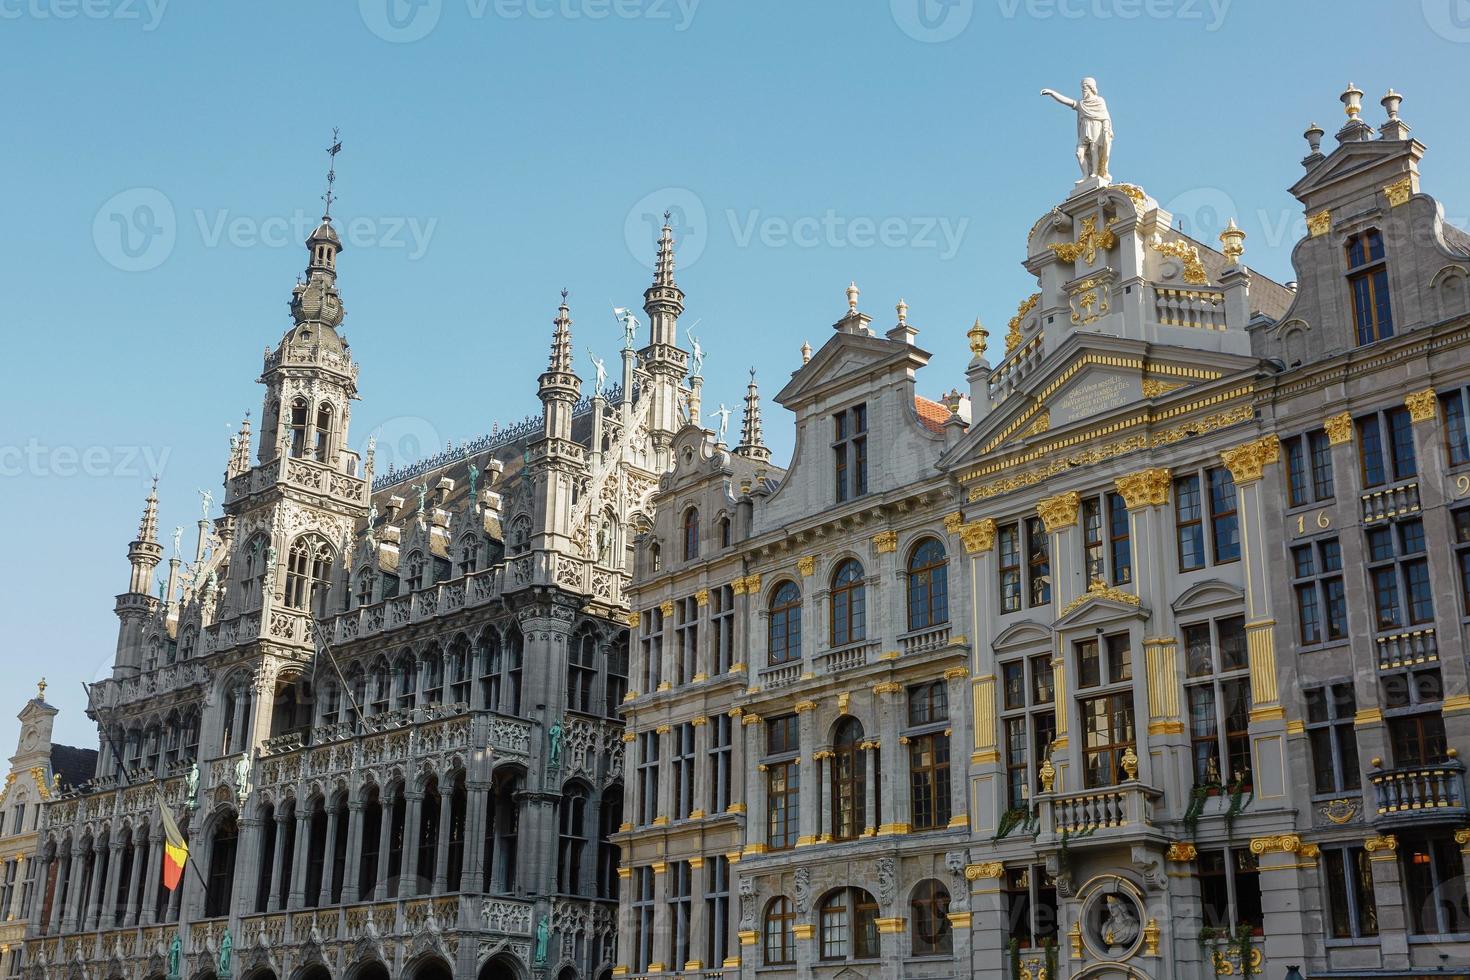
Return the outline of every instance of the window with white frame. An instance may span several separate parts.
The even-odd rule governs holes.
[[[1249,669],[1243,616],[1236,616],[1183,625],[1186,670],[1186,687],[1195,785],[1237,785],[1248,788],[1252,783],[1251,745],[1248,728],[1251,707]]]

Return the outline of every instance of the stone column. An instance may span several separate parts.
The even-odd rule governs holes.
[[[447,888],[449,841],[451,830],[453,798],[453,786],[447,787],[440,785],[440,806],[432,889],[434,894],[443,894]]]
[[[341,898],[342,905],[353,904],[358,901],[359,883],[363,862],[362,841],[364,803],[359,799],[354,798],[348,801],[348,840]]]
[[[55,883],[52,887],[52,903],[49,920],[45,925],[45,934],[54,935],[60,932],[66,919],[66,905],[70,898],[69,878],[71,869],[71,845],[67,843],[60,843],[53,861],[57,864]],[[43,879],[42,888],[46,888],[46,883]],[[44,890],[42,902],[44,905]]]
[[[490,787],[488,783],[466,780],[466,812],[464,857],[460,891],[466,893],[482,893],[485,889],[483,874],[486,821]]]
[[[1384,971],[1411,969],[1408,939],[1410,924],[1409,910],[1405,907],[1405,896],[1397,854],[1398,841],[1396,835],[1389,834],[1366,839],[1363,845],[1368,854],[1372,873],[1379,930],[1379,941]]]
[[[259,886],[259,872],[264,832],[257,810],[256,815],[240,817],[236,859],[231,894],[232,911],[240,915],[250,914],[255,910],[257,901],[256,892]]]
[[[868,777],[865,781],[865,824],[860,833],[867,838],[876,835],[880,817],[878,799],[878,775],[880,768],[879,742],[875,740],[867,740],[860,743],[859,750],[866,753],[866,771]]]
[[[944,672],[949,710],[950,726],[947,736],[951,751],[950,772],[950,798],[951,816],[948,825],[953,828],[969,827],[971,810],[967,803],[969,798],[962,752],[969,741],[968,720],[963,709],[969,671],[967,667],[953,667]]]
[[[671,904],[668,899],[667,863],[659,859],[651,865],[654,877],[654,920],[653,931],[654,937],[652,957],[654,962],[649,963],[647,973],[652,974],[666,970],[677,971],[681,965],[665,963],[662,956],[668,951],[667,941],[672,934]]]
[[[906,834],[911,831],[908,789],[904,775],[908,770],[904,757],[905,747],[899,742],[900,718],[902,707],[902,685],[895,681],[885,681],[874,686],[873,690],[879,722],[880,738],[875,740],[882,759],[881,770],[882,798],[885,809],[877,834]]]
[[[335,875],[336,855],[336,838],[339,831],[339,818],[340,810],[335,806],[330,806],[327,810],[327,827],[325,841],[325,852],[323,856],[323,871],[318,896],[313,896],[318,907],[331,905],[332,882]]]
[[[309,806],[303,802],[299,802],[296,821],[291,880],[289,888],[287,908],[292,910],[304,908],[310,844],[312,815]]]
[[[760,740],[762,736],[761,717],[754,713],[745,713],[740,717],[742,736],[739,740],[744,746],[745,767],[744,772],[747,811],[745,825],[745,853],[762,853],[767,849],[766,778],[763,767],[758,761],[764,753]]]
[[[416,881],[419,871],[418,866],[418,844],[421,833],[421,816],[423,800],[422,790],[405,791],[406,814],[404,824],[403,849],[397,898],[402,900],[412,897],[416,892]]]
[[[157,902],[161,876],[163,832],[161,826],[151,823],[149,838],[149,855],[148,866],[145,871],[144,888],[140,901],[140,922],[147,927],[157,923]]]
[[[748,790],[746,782],[747,776],[747,747],[745,743],[745,729],[741,724],[741,709],[735,708],[726,713],[731,719],[731,762],[730,801],[726,811],[746,815],[747,827],[749,822],[749,815],[747,811]]]
[[[821,749],[811,754],[812,768],[811,772],[812,780],[816,785],[818,808],[816,819],[816,842],[832,840],[833,834],[832,794],[829,790],[831,779],[833,753],[829,750]]]
[[[717,969],[717,964],[707,961],[710,953],[706,949],[701,960],[699,950],[703,950],[707,931],[706,921],[707,913],[703,896],[706,890],[705,883],[707,873],[705,869],[705,858],[699,855],[689,858],[690,874],[690,900],[691,914],[688,922],[690,959],[682,964],[669,964],[671,970],[698,971],[706,968]]]
[[[390,799],[380,794],[380,817],[379,846],[373,900],[381,902],[388,898],[388,873],[392,826],[395,818],[394,813],[396,804]]]
[[[152,863],[155,856],[145,841],[139,840],[136,830],[132,845],[133,856],[127,888],[127,899],[125,911],[124,926],[134,927],[139,924],[145,897],[140,893],[143,881],[144,865]],[[145,851],[149,855],[145,861]]]
[[[1318,845],[1302,843],[1295,834],[1252,839],[1249,846],[1252,853],[1258,855],[1263,914],[1266,921],[1281,924],[1265,930],[1263,953],[1267,964],[1275,964],[1278,970],[1281,964],[1304,963],[1308,954],[1305,939],[1307,925],[1302,916],[1302,896],[1317,892],[1314,877],[1318,856]]]
[[[1264,806],[1281,806],[1286,802],[1288,777],[1285,758],[1285,713],[1280,701],[1269,573],[1271,562],[1279,551],[1273,544],[1270,515],[1271,507],[1264,501],[1267,467],[1280,459],[1279,439],[1272,434],[1221,453],[1221,460],[1232,474],[1236,487],[1242,569],[1246,586],[1246,627],[1251,686],[1250,731],[1256,763],[1254,787],[1257,800]]]
[[[664,826],[669,823],[671,814],[675,812],[673,797],[674,783],[671,764],[674,747],[674,740],[671,736],[673,728],[668,724],[661,724],[653,730],[657,739],[660,776],[656,805],[656,812],[651,826]]]
[[[628,974],[635,959],[635,938],[637,931],[634,925],[632,902],[632,870],[629,866],[618,867],[619,889],[621,897],[617,912],[617,965],[614,969],[614,976],[621,977]]]
[[[1051,597],[1054,609],[1064,609],[1073,600],[1085,593],[1092,583],[1087,582],[1078,527],[1080,495],[1077,491],[1068,491],[1039,501],[1037,511],[1043,522],[1048,538],[1049,560],[1052,580]]]
[[[708,717],[700,716],[691,720],[694,730],[694,753],[693,802],[689,819],[702,819],[706,814],[704,806],[708,799],[709,789],[709,757],[708,752],[710,741],[708,730]]]
[[[117,840],[110,843],[106,877],[102,900],[97,919],[97,927],[102,928],[113,928],[116,923],[115,914],[118,888],[125,883],[120,882],[123,847],[121,840]]]
[[[272,866],[267,907],[269,912],[273,913],[281,911],[282,878],[284,867],[284,859],[290,815],[283,809],[278,809],[274,812],[275,830],[272,853]]]
[[[971,656],[969,697],[971,701],[969,770],[970,786],[964,787],[965,770],[957,764],[963,755],[967,743],[961,738],[952,739],[954,780],[973,805],[967,810],[975,832],[988,835],[996,829],[1005,803],[999,790],[1003,783],[998,745],[999,729],[996,719],[997,696],[993,647],[997,582],[994,578],[993,557],[996,522],[990,518],[964,523],[962,513],[958,512],[946,519],[946,527],[953,525],[968,557],[968,583],[971,612],[969,631]],[[952,721],[964,718],[963,697],[957,685],[951,684],[950,712]]]
[[[1005,898],[1001,890],[1001,879],[1004,873],[1003,865],[998,861],[967,865],[965,872],[966,883],[970,890],[970,947],[973,961],[962,968],[964,974],[980,976],[997,971],[997,965],[1006,961],[1006,952],[1009,937]],[[1068,951],[1066,939],[1059,928],[1059,962],[1067,963]],[[1077,967],[1072,964],[1069,973]]]
[[[84,931],[92,931],[98,928],[99,921],[110,872],[108,848],[102,840],[96,840],[93,847],[94,858],[93,863],[93,871],[89,885],[89,895],[84,896],[85,906],[84,913],[80,918]]]
[[[557,828],[555,821],[555,809],[560,797],[550,793],[524,792],[517,794],[516,801],[521,808],[518,841],[520,855],[547,855],[556,853]],[[553,860],[517,860],[517,878],[522,892],[541,895],[552,894],[556,884],[557,862]]]
[[[799,808],[798,815],[798,835],[796,846],[800,847],[818,843],[822,830],[823,787],[820,775],[820,766],[811,764],[809,760],[804,765],[801,750],[812,748],[818,741],[816,727],[816,702],[804,699],[796,704],[795,709],[798,715],[799,737],[798,754],[794,762],[800,771],[798,793]]]

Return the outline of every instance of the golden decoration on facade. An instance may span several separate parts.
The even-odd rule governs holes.
[[[965,876],[967,880],[972,881],[983,879],[998,879],[1004,874],[1004,865],[1000,862],[986,862],[982,863],[970,864],[965,867]]]
[[[38,766],[30,768],[30,773],[37,787],[41,800],[50,800],[52,787],[59,786],[59,772],[54,778],[52,782],[48,784],[43,767]]]
[[[1325,209],[1315,214],[1311,215],[1307,218],[1307,225],[1310,236],[1314,238],[1324,236],[1330,231],[1332,226],[1330,209]]]
[[[1068,491],[1041,500],[1038,504],[1037,511],[1043,522],[1048,533],[1054,533],[1077,524],[1080,505],[1080,494],[1076,491]]]
[[[1036,418],[1027,428],[1023,433],[1023,437],[1030,437],[1047,432],[1050,428],[1050,419],[1049,410],[1043,409]]]
[[[674,612],[674,604],[672,600],[665,600],[660,603],[659,609],[662,615],[667,618],[672,616]]]
[[[811,555],[799,557],[797,564],[797,570],[802,577],[809,577],[814,573],[816,560],[815,556]]]
[[[1325,819],[1336,825],[1342,825],[1348,823],[1356,817],[1359,811],[1358,803],[1350,799],[1344,798],[1330,801],[1320,807],[1319,811]]]
[[[986,353],[989,333],[982,325],[981,319],[977,317],[973,325],[966,334],[973,357],[980,358]]]
[[[1024,319],[1038,304],[1041,297],[1040,292],[1032,294],[1018,305],[1017,312],[1008,322],[1008,331],[1006,337],[1006,353],[1009,354],[1013,349],[1021,344],[1023,338],[1021,329]]]
[[[1129,781],[1133,781],[1137,779],[1139,759],[1131,744],[1126,747],[1126,749],[1120,761],[1126,776]]]
[[[874,685],[872,689],[874,693],[879,695],[891,693],[898,693],[902,691],[902,685],[894,681],[886,681]]]
[[[872,543],[877,554],[893,553],[897,550],[898,535],[896,531],[882,531],[872,537]]]
[[[1071,321],[1074,325],[1085,326],[1095,322],[1109,311],[1109,290],[1110,282],[1108,276],[1094,276],[1084,280],[1070,291],[1072,312]]]
[[[1149,378],[1144,378],[1141,383],[1143,397],[1151,399],[1159,397],[1186,386],[1185,382],[1170,382]]]
[[[1069,243],[1054,243],[1047,246],[1060,260],[1074,263],[1080,256],[1089,266],[1095,262],[1098,251],[1110,249],[1116,245],[1117,239],[1113,232],[1106,226],[1101,232],[1097,230],[1097,216],[1089,216],[1082,219],[1082,231],[1077,240]]]
[[[1157,957],[1159,953],[1160,930],[1156,918],[1150,917],[1142,932],[1145,946],[1144,955],[1150,957]]]
[[[1198,855],[1196,845],[1191,842],[1181,842],[1171,842],[1166,854],[1167,861],[1176,862],[1188,862],[1196,860]]]
[[[626,621],[629,626],[636,629],[640,623],[640,613],[636,611],[630,611],[626,616]]]
[[[964,523],[963,514],[959,510],[946,515],[943,519],[942,524],[946,531],[951,535],[956,534]]]
[[[1044,760],[1042,765],[1039,770],[1039,776],[1042,793],[1049,793],[1053,792],[1056,776],[1056,770],[1049,755]]]
[[[1277,436],[1273,434],[1220,453],[1221,460],[1230,471],[1233,479],[1237,486],[1256,481],[1262,478],[1266,466],[1279,460],[1280,456],[1280,442]]]
[[[1083,938],[1081,932],[1080,921],[1074,921],[1070,929],[1068,934],[1071,950],[1071,958],[1075,960],[1081,960],[1083,957]]]
[[[1432,387],[1419,390],[1411,393],[1405,397],[1404,403],[1409,411],[1412,422],[1418,422],[1433,421],[1437,416],[1437,403],[1435,391]]]
[[[702,588],[695,593],[696,602],[698,606],[703,607],[708,605],[710,594],[709,588]]]
[[[818,706],[817,701],[808,699],[797,702],[794,707],[795,713],[800,714],[809,711],[815,711]]]
[[[964,547],[967,553],[972,554],[987,552],[993,547],[996,530],[996,521],[992,518],[987,518],[982,520],[965,524],[958,530]]]
[[[1145,209],[1147,200],[1146,192],[1139,185],[1120,183],[1112,185],[1114,189],[1121,191],[1132,201],[1140,213]]]
[[[1303,845],[1300,837],[1294,833],[1254,838],[1250,841],[1249,848],[1253,854],[1260,855],[1270,853],[1297,853]]]
[[[1095,600],[1104,599],[1137,607],[1141,605],[1141,601],[1138,596],[1116,587],[1111,587],[1099,581],[1093,581],[1086,592],[1074,599],[1063,609],[1059,618],[1063,618],[1082,606]]]
[[[1243,242],[1247,236],[1236,224],[1233,216],[1229,221],[1226,229],[1220,233],[1219,240],[1222,245],[1222,252],[1232,264],[1238,264],[1244,252]]]
[[[1330,445],[1338,445],[1351,441],[1354,433],[1354,422],[1350,412],[1345,411],[1329,417],[1324,420],[1324,429],[1328,437]]]
[[[1371,854],[1378,851],[1396,851],[1398,846],[1398,840],[1395,834],[1388,834],[1369,838],[1364,841],[1364,850]]]
[[[1384,186],[1383,191],[1388,202],[1391,207],[1398,207],[1408,202],[1413,194],[1412,175],[1406,174],[1400,179]]]
[[[1118,478],[1115,482],[1115,486],[1124,499],[1127,509],[1135,510],[1151,506],[1162,506],[1167,505],[1172,484],[1171,471],[1166,468],[1155,467],[1143,470]]]
[[[1149,243],[1151,248],[1158,253],[1181,260],[1183,266],[1183,282],[1196,285],[1206,284],[1208,279],[1196,245],[1182,239],[1154,240]]]

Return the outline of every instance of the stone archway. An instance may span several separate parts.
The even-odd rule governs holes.
[[[254,970],[249,970],[243,975],[242,980],[280,980],[275,971],[268,967],[261,967]]]
[[[508,955],[502,954],[491,958],[482,965],[477,976],[477,980],[523,980],[524,973],[518,961]]]
[[[390,975],[387,966],[378,960],[370,960],[349,971],[347,980],[390,980]]]
[[[413,964],[405,971],[404,980],[454,980],[452,968],[442,959],[436,956],[430,956],[422,959]]]
[[[332,975],[326,966],[320,963],[312,963],[301,968],[295,975],[293,980],[332,980]]]

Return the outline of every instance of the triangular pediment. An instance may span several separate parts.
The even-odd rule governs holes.
[[[1083,630],[1115,624],[1122,619],[1136,617],[1147,619],[1149,615],[1137,596],[1122,589],[1095,586],[1066,605],[1053,625],[1054,631],[1073,630]]]
[[[895,371],[912,371],[926,364],[930,357],[929,353],[909,344],[878,337],[847,333],[835,333],[809,361],[793,374],[791,380],[775,397],[777,403],[793,411],[800,403],[834,388],[851,385],[865,379]]]
[[[1178,398],[1190,398],[1191,390],[1239,373],[1257,370],[1260,362],[1254,357],[1160,345],[1096,334],[1076,334],[1054,352],[1049,363],[1034,368],[982,419],[975,424],[944,462],[951,468],[962,467],[1033,443],[1054,438],[1059,430],[1098,425],[1107,419]]]
[[[1421,155],[1424,147],[1413,140],[1378,140],[1344,142],[1322,159],[1311,165],[1300,180],[1290,188],[1290,192],[1301,201],[1314,201],[1321,197],[1330,198],[1332,189],[1346,182],[1351,186],[1361,187],[1365,182],[1369,187],[1390,180],[1397,174],[1406,173],[1411,161]],[[1369,181],[1364,176],[1381,171]]]

